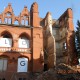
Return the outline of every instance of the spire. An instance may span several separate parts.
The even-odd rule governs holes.
[[[38,12],[38,6],[37,2],[34,2],[31,7],[32,12]]]

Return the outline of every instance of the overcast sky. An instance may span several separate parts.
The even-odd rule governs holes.
[[[30,9],[30,8],[33,2],[37,2],[38,4],[39,12],[39,16],[43,18],[44,18],[46,14],[48,11],[51,12],[53,19],[57,19],[65,12],[67,8],[72,8],[73,10],[74,15],[73,13],[74,17],[73,15],[74,20],[73,18],[74,24],[74,26],[77,26],[76,23],[77,20],[80,20],[80,0],[0,0],[0,14],[8,4],[9,3],[11,3],[14,11],[14,13],[17,17],[18,16],[24,7],[25,6],[29,7],[28,8],[29,11]]]

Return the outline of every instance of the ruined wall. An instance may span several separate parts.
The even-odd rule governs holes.
[[[52,34],[52,18],[51,13],[48,12],[45,19],[45,24],[46,26],[44,28],[44,47],[45,55],[47,58],[45,58],[45,62],[48,66],[48,68],[50,68],[56,65],[56,54],[55,43],[55,39],[53,35]],[[48,56],[46,56],[46,55],[47,55]]]
[[[3,12],[3,13],[0,14],[0,38],[2,38],[2,35],[4,31],[6,35],[7,31],[9,33],[12,35],[13,43],[12,47],[11,48],[10,52],[5,52],[3,47],[1,48],[0,49],[4,51],[0,51],[0,58],[8,56],[8,69],[7,71],[17,72],[17,63],[18,57],[25,57],[29,59],[28,73],[29,72],[39,72],[43,71],[44,67],[44,63],[48,65],[48,68],[54,67],[55,65],[61,63],[65,63],[71,65],[73,65],[77,63],[77,58],[75,50],[74,39],[74,33],[73,22],[72,11],[71,9],[67,9],[64,13],[57,21],[58,21],[57,26],[53,24],[57,23],[56,22],[56,20],[53,20],[50,12],[47,13],[45,18],[40,18],[39,15],[38,9],[38,5],[35,1],[35,3],[33,3],[31,7],[30,12],[28,11],[27,7],[24,7],[24,8],[20,14],[19,16],[15,16],[12,9],[11,4],[8,4],[8,5]],[[23,32],[25,37],[25,35],[29,38],[30,42],[30,48],[26,50],[28,51],[26,52],[25,52],[22,50],[18,51],[19,48],[17,47],[18,45],[18,40],[20,36],[18,35],[22,34]],[[64,43],[66,43],[66,48],[64,48]],[[15,24],[16,20],[18,24],[16,26]],[[28,21],[28,23],[26,26],[26,21]],[[12,74],[8,74],[8,76],[10,75]]]
[[[75,61],[72,60],[73,58],[74,57],[69,54],[73,53],[71,54],[76,55],[75,50],[74,35],[74,28],[73,23],[72,10],[71,9],[67,9],[64,13],[58,20],[58,26],[57,28],[54,24],[53,29],[53,34],[55,38],[56,42],[56,50],[57,64],[61,63],[62,62],[70,65],[73,64],[71,63]]]

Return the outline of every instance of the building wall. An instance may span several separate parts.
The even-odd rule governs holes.
[[[36,2],[31,5],[30,13],[27,8],[28,7],[24,7],[24,8],[20,14],[19,16],[15,16],[13,12],[13,10],[11,4],[8,4],[8,5],[5,9],[1,15],[0,13],[0,38],[4,38],[4,35],[7,35],[7,37],[9,36],[12,40],[12,46],[10,47],[0,47],[0,59],[7,58],[8,62],[7,67],[7,69],[4,74],[4,72],[0,72],[0,77],[5,76],[7,80],[11,78],[14,79],[13,75],[14,76],[15,75],[18,77],[16,78],[23,77],[27,76],[27,74],[21,73],[20,74],[17,72],[18,58],[23,58],[23,57],[28,59],[28,71],[26,72],[40,72],[44,70],[44,64],[47,64],[49,69],[57,65],[58,64],[63,63],[71,65],[73,65],[77,64],[77,57],[75,49],[74,36],[74,29],[73,22],[72,9],[68,9],[62,14],[58,20],[56,20],[52,19],[51,13],[49,11],[46,15],[45,18],[41,18],[39,17],[38,4]],[[31,45],[27,48],[19,48],[18,45],[18,40],[22,37],[20,36],[25,37],[29,40],[30,44]],[[64,45],[66,42],[66,46]]]
[[[49,68],[55,66],[54,63],[56,63],[56,65],[61,64],[59,63],[63,63],[73,66],[71,65],[76,65],[78,63],[77,58],[77,53],[75,47],[75,41],[74,36],[75,38],[74,31],[73,20],[73,16],[72,9],[68,8],[70,9],[68,9],[62,14],[58,20],[54,20],[51,18],[51,14],[49,12],[47,13],[45,18],[42,20],[45,22],[44,27],[44,55],[45,53],[44,57],[45,57],[44,61],[45,61],[44,63],[48,65]],[[51,27],[52,25],[52,29]]]
[[[43,29],[41,25],[40,27],[40,19],[38,15],[38,4],[36,2],[31,5],[30,13],[27,8],[28,7],[24,7],[24,8],[20,14],[19,16],[15,16],[13,12],[13,10],[11,4],[8,4],[8,5],[5,9],[1,15],[0,13],[0,39],[3,38],[8,38],[8,36],[11,40],[12,38],[12,46],[10,47],[0,47],[0,62],[1,60],[5,62],[4,60],[7,59],[7,69],[4,71],[0,72],[0,77],[2,80],[3,76],[7,80],[11,79],[14,80],[15,77],[14,76],[16,73],[17,78],[25,77],[28,75],[23,72],[18,73],[17,70],[18,72],[18,59],[21,58],[27,58],[28,60],[28,68],[27,73],[32,72],[39,72],[43,71],[44,67],[44,60],[43,43]],[[23,39],[27,38],[29,40],[29,44],[30,43],[28,48],[20,48],[19,45],[19,40],[20,38]],[[1,63],[0,65],[1,67]],[[4,73],[5,71],[5,75]],[[5,64],[6,66],[6,63]]]
[[[53,37],[54,35],[56,42],[55,40],[56,44],[56,58],[57,58],[56,62],[57,64],[61,63],[70,64],[68,65],[73,65],[77,64],[77,55],[75,51],[75,41],[74,37],[75,37],[74,33],[73,18],[72,9],[67,9],[63,14],[58,20],[58,21],[57,25],[56,22],[53,26]],[[66,46],[63,44],[66,43]],[[74,60],[73,57],[73,56],[75,56]]]

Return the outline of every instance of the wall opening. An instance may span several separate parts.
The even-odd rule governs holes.
[[[1,25],[2,21],[0,18],[0,23]]]
[[[1,36],[3,37],[1,38],[0,39],[0,47],[12,47],[12,35],[6,31],[5,31],[3,32],[2,32]]]
[[[22,25],[28,26],[28,17],[27,16],[23,16],[21,22]]]
[[[44,64],[44,71],[47,71],[48,69],[48,65],[46,64]]]
[[[18,43],[20,49],[21,48],[29,48],[30,46],[30,41],[27,36],[28,35],[24,33],[20,35]]]
[[[8,24],[12,24],[12,19],[10,18],[8,18]]]
[[[63,48],[66,50],[67,49],[67,45],[65,41],[63,44]]]
[[[5,18],[4,21],[5,24],[9,23],[8,22],[8,18]]]
[[[19,21],[18,23],[17,19],[14,23],[15,25],[19,25]]]
[[[25,21],[25,26],[28,26],[28,20]]]
[[[8,62],[7,58],[1,58],[0,61],[0,71],[6,71],[7,69],[7,62]]]

